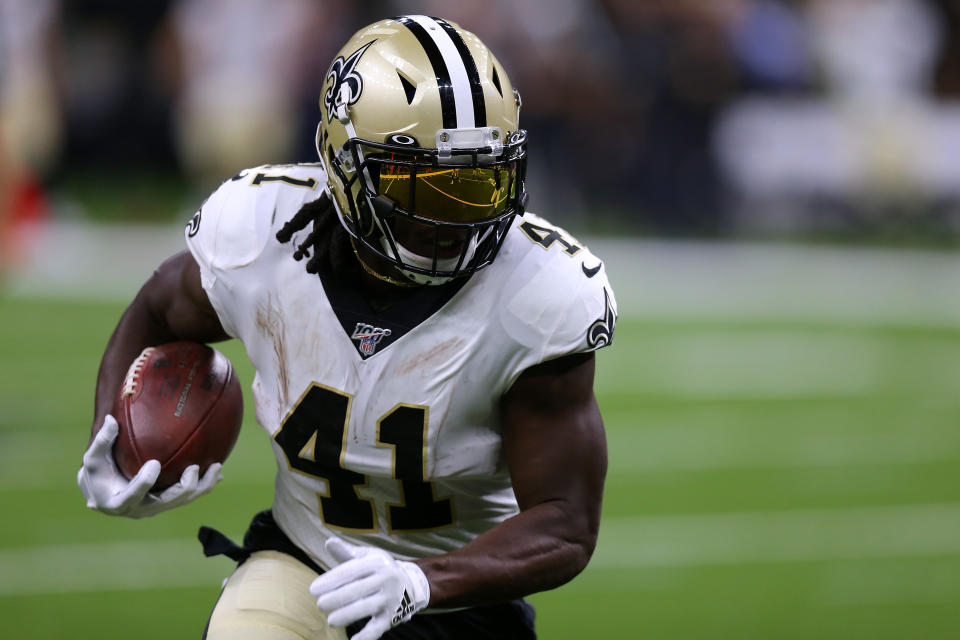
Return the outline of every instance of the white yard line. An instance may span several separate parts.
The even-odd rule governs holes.
[[[608,518],[602,524],[599,545],[590,566],[594,570],[634,571],[646,568],[679,568],[716,565],[796,563],[881,558],[916,558],[960,554],[960,503],[854,508]],[[111,542],[0,549],[0,595],[16,595],[205,586],[216,589],[232,567],[227,559],[203,559],[198,542],[185,540]]]
[[[960,297],[953,295],[960,280],[960,256],[957,252],[811,246],[770,243],[648,241],[644,240],[601,240],[588,243],[593,251],[605,260],[623,315],[646,317],[687,317],[729,319],[786,319],[792,321],[837,322],[874,325],[913,324],[924,326],[960,326]]]
[[[798,245],[731,242],[691,242],[586,238],[588,246],[604,261],[618,298],[621,315],[649,318],[783,319],[876,324],[911,324],[960,327],[960,296],[953,295],[960,280],[960,256],[957,252],[816,247]],[[79,222],[57,222],[40,229],[31,257],[10,275],[8,290],[16,295],[129,299],[163,258],[183,249],[182,225],[92,225]]]
[[[715,425],[699,426],[679,423],[662,426],[638,426],[635,430],[615,429],[608,432],[611,480],[631,478],[631,474],[729,469],[799,469],[823,467],[856,467],[878,465],[906,465],[945,461],[960,461],[960,435],[948,430],[919,432],[905,427],[895,432],[859,432],[830,430],[828,425],[802,425],[793,430],[787,425],[769,425],[769,429],[755,428],[734,428]]]
[[[676,331],[644,333],[640,330],[623,335],[620,345],[600,353],[597,381],[599,391],[610,393],[651,393],[700,397],[787,399],[797,397],[846,398],[893,389],[919,397],[941,394],[951,398],[960,384],[960,341],[949,337],[925,336],[910,343],[899,342],[887,336],[822,329],[726,331],[713,327],[700,326]]]
[[[600,541],[591,566],[608,569],[640,569],[646,567],[681,567],[717,565],[792,563],[894,557],[922,557],[960,554],[960,503],[779,511],[632,517],[605,520],[601,526]]]
[[[204,557],[199,542],[192,540],[160,540],[156,541],[126,541],[0,549],[0,595],[19,595],[81,592],[210,586],[212,594],[231,570],[231,562],[222,558],[208,559]]]
[[[884,371],[884,363],[890,359],[890,341],[881,338],[810,331],[786,331],[726,332],[710,328],[685,330],[682,334],[660,335],[649,337],[637,333],[626,336],[625,348],[600,354],[599,388],[604,391],[624,393],[633,391],[678,394],[694,397],[705,396],[779,398],[799,396],[843,397],[860,395],[876,388]],[[956,351],[960,356],[960,348],[950,344]]]

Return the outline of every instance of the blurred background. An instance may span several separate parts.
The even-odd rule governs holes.
[[[268,162],[312,161],[318,95],[331,57],[359,25],[403,11],[442,14],[474,30],[499,55],[523,97],[522,123],[530,130],[533,206],[568,226],[591,231],[661,235],[865,238],[954,244],[960,224],[960,108],[960,9],[954,0],[647,0],[526,0],[522,2],[347,2],[340,0],[125,2],[113,0],[3,0],[0,6],[0,153],[4,226],[39,216],[158,220],[180,217],[220,181],[240,168]],[[130,202],[143,189],[151,195]]]
[[[568,587],[536,597],[542,637],[954,638],[960,628],[960,102],[960,3],[956,0],[487,0],[483,2],[300,0],[0,0],[0,508],[9,518],[0,532],[0,614],[28,637],[167,637],[199,634],[229,563],[202,559],[192,536],[201,522],[240,536],[251,513],[271,502],[272,462],[248,397],[248,424],[217,491],[195,504],[144,522],[121,522],[86,511],[73,480],[87,438],[95,374],[102,348],[126,303],[161,259],[182,248],[182,226],[216,184],[251,165],[315,160],[313,141],[321,85],[331,58],[356,28],[402,12],[444,16],[479,35],[495,52],[524,98],[520,122],[530,132],[530,209],[575,233],[605,260],[621,306],[615,345],[601,352],[597,386],[612,449],[600,545],[591,567]],[[223,345],[248,385],[253,376],[241,346]]]

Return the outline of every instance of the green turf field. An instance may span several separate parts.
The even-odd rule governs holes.
[[[608,430],[610,462],[600,546],[589,569],[565,588],[535,596],[541,638],[799,638],[846,639],[957,638],[960,626],[960,329],[781,321],[722,322],[688,317],[653,319],[621,317],[614,346],[601,352],[598,391]],[[250,515],[271,502],[272,456],[249,408],[245,430],[216,491],[192,505],[141,522],[112,518],[85,509],[74,479],[87,438],[95,373],[102,347],[123,306],[119,304],[0,297],[0,552],[0,636],[24,638],[198,638],[230,562],[204,559],[193,539],[198,524],[210,524],[239,537]],[[222,346],[249,386],[251,371],[237,343]]]

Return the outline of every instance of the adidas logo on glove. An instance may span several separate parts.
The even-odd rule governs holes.
[[[407,590],[404,590],[403,597],[392,620],[392,624],[396,625],[415,612],[416,608]]]

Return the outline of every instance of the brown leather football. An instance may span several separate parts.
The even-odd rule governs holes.
[[[203,344],[183,341],[146,348],[131,364],[119,394],[114,413],[119,425],[119,433],[114,448],[114,456],[119,470],[128,478],[132,478],[146,461],[156,458],[161,464],[161,474],[151,490],[159,491],[177,482],[185,468],[193,464],[199,464],[201,476],[212,463],[224,461],[237,441],[242,421],[243,403],[241,387],[230,361],[220,352]]]

